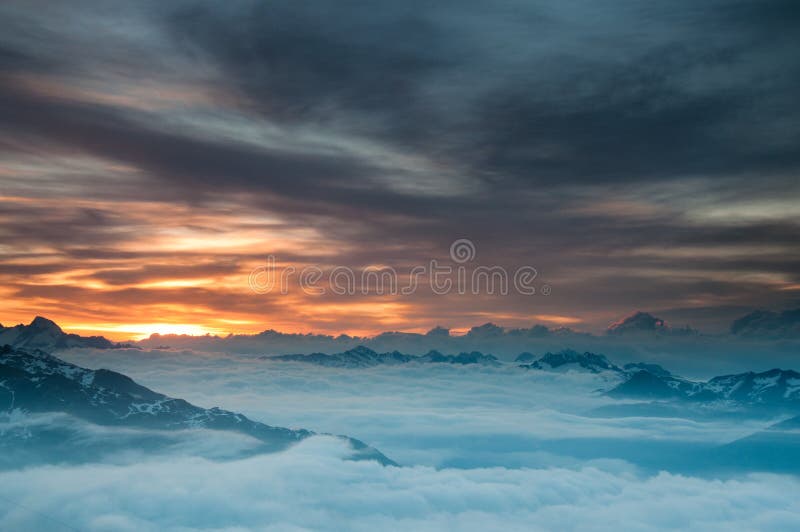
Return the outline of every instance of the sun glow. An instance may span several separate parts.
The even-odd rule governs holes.
[[[547,314],[537,314],[532,317],[542,321],[553,323],[560,325],[568,325],[580,323],[584,320],[577,317],[557,315]]]
[[[115,338],[126,338],[132,340],[141,340],[149,337],[154,334],[167,335],[187,335],[200,336],[208,334],[217,334],[221,332],[215,329],[191,324],[165,323],[139,323],[135,324],[126,324],[102,326],[94,325],[74,325],[69,328],[81,331],[82,330],[90,330],[95,332],[108,333]]]

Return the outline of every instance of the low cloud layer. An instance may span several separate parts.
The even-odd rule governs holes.
[[[97,464],[75,467],[46,467],[0,473],[0,493],[7,510],[0,517],[3,529],[47,530],[62,529],[139,531],[203,529],[210,530],[256,529],[261,530],[439,530],[443,529],[480,530],[502,528],[507,530],[598,529],[621,528],[638,530],[691,528],[709,530],[751,529],[790,530],[800,526],[800,508],[796,496],[800,483],[796,478],[771,475],[755,475],[729,481],[705,480],[662,473],[653,477],[640,477],[621,466],[509,470],[501,468],[462,470],[437,470],[429,467],[385,468],[373,463],[342,462],[343,449],[331,438],[313,438],[283,453],[224,463],[194,458],[177,458],[124,465]]]
[[[440,364],[385,366],[363,369],[344,369],[194,352],[119,350],[109,351],[81,351],[62,353],[63,358],[88,368],[106,367],[128,375],[144,385],[204,407],[220,406],[269,424],[352,436],[373,445],[392,459],[404,465],[479,467],[490,465],[545,467],[554,463],[579,464],[572,451],[592,457],[612,456],[635,461],[643,457],[634,451],[646,442],[664,446],[663,452],[675,452],[678,447],[722,445],[760,430],[779,419],[718,420],[696,421],[674,417],[610,417],[593,415],[593,410],[616,402],[601,393],[617,384],[617,376],[523,370],[512,364],[503,367],[457,366]],[[579,450],[564,447],[563,440],[570,440]]]
[[[246,437],[210,431],[191,431],[158,436],[149,430],[100,428],[62,415],[27,416],[17,412],[0,420],[0,436],[41,428],[65,431],[58,445],[85,449],[87,455],[65,462],[56,452],[37,461],[1,464],[0,471],[0,528],[39,531],[58,529],[101,530],[395,530],[488,529],[528,530],[621,528],[639,530],[700,528],[706,530],[751,529],[791,530],[800,526],[800,506],[793,495],[800,487],[797,476],[708,469],[702,453],[764,429],[778,419],[754,418],[609,417],[596,411],[615,402],[601,392],[616,383],[615,375],[527,370],[512,366],[413,364],[356,369],[329,368],[232,355],[186,351],[125,349],[109,350],[75,349],[61,353],[62,358],[91,368],[106,367],[128,374],[141,384],[206,407],[217,406],[234,409],[262,422],[356,436],[381,450],[404,467],[344,460],[351,453],[340,440],[323,436],[310,438],[280,453],[251,456],[252,442]],[[33,449],[29,446],[14,449],[20,456]],[[165,445],[154,445],[157,437],[167,440]]]

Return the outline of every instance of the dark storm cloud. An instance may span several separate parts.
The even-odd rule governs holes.
[[[522,190],[545,183],[617,181],[639,182],[704,173],[723,175],[796,169],[798,126],[772,143],[770,134],[759,135],[760,146],[730,130],[763,127],[794,109],[779,107],[800,84],[790,36],[783,39],[751,20],[784,21],[785,4],[709,3],[706,9],[688,3],[661,10],[627,4],[600,10],[596,23],[584,19],[599,10],[580,5],[512,4],[490,10],[478,4],[443,6],[347,3],[302,5],[285,2],[236,2],[228,4],[192,3],[178,8],[150,7],[144,21],[167,30],[170,47],[158,51],[210,61],[228,76],[220,81],[248,94],[247,106],[278,122],[318,124],[334,131],[374,135],[401,146],[411,146],[424,156],[456,162],[475,178],[492,185]],[[405,195],[376,185],[376,176],[393,171],[347,155],[293,154],[161,131],[144,117],[107,106],[58,102],[5,93],[6,123],[26,132],[142,168],[153,177],[184,189],[187,195],[224,187],[304,200],[286,209],[306,209],[317,200],[332,205],[414,213],[430,212],[433,202],[425,194]],[[92,57],[66,57],[62,66],[92,64]],[[765,70],[773,75],[766,87],[751,82]],[[773,48],[765,65],[749,64]],[[601,37],[606,40],[576,49],[584,41]],[[14,53],[35,56],[37,49]],[[473,204],[458,198],[455,207]]]
[[[625,3],[603,9],[570,2],[561,6],[511,3],[492,8],[472,2],[439,8],[410,4],[314,4],[242,2],[220,9],[217,3],[183,9],[170,18],[170,26],[192,50],[208,53],[269,118],[284,121],[310,120],[369,132],[431,154],[469,162],[473,171],[494,183],[514,176],[539,183],[558,181],[638,181],[700,173],[720,175],[796,169],[799,162],[797,113],[790,95],[800,90],[800,69],[794,61],[800,38],[780,34],[792,26],[788,3],[677,2],[661,8]],[[782,131],[788,113],[795,118],[789,131]],[[756,139],[747,133],[752,127],[765,128]],[[599,11],[596,21],[586,19]]]
[[[412,3],[386,3],[382,5],[352,1],[312,5],[286,1],[264,3],[247,1],[221,5],[210,2],[192,3],[168,15],[169,27],[182,39],[182,45],[210,54],[233,77],[232,81],[252,95],[270,117],[288,120],[310,118],[325,119],[328,113],[343,109],[362,110],[385,115],[412,108],[420,98],[420,85],[426,78],[455,65],[455,58],[441,52],[449,45],[447,35]]]

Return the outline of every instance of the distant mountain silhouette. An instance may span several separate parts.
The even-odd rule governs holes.
[[[662,319],[654,316],[646,312],[637,311],[608,326],[606,330],[606,335],[618,336],[634,334],[640,335],[645,334],[656,334],[674,336],[688,336],[698,334],[697,331],[688,327],[676,328],[671,327]]]
[[[754,311],[734,321],[731,326],[731,334],[747,337],[788,338],[795,338],[800,337],[800,309],[793,309],[780,312],[761,310]]]
[[[384,353],[379,353],[364,346],[358,346],[350,350],[334,354],[317,353],[305,354],[295,354],[260,357],[267,360],[301,362],[330,367],[361,368],[383,365],[393,365],[413,363],[428,364],[433,363],[466,365],[470,364],[491,365],[500,365],[496,357],[478,352],[466,352],[455,355],[446,355],[436,351],[431,351],[421,356],[408,355],[396,351]]]

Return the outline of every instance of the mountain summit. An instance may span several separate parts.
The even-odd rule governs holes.
[[[76,348],[82,347],[104,349],[119,347],[119,345],[101,336],[86,337],[75,334],[66,333],[53,321],[41,316],[36,316],[29,325],[21,324],[11,327],[0,327],[0,345],[9,345],[13,347],[31,349],[38,349],[46,352],[50,352],[61,349]]]
[[[607,371],[622,373],[621,369],[609,361],[604,355],[587,352],[581,353],[570,349],[566,349],[556,353],[548,352],[538,359],[528,364],[521,365],[521,367],[528,369],[533,369],[557,371],[565,371],[577,369],[595,373]],[[530,353],[524,353],[517,357],[516,361],[519,362],[529,361],[532,356]]]

